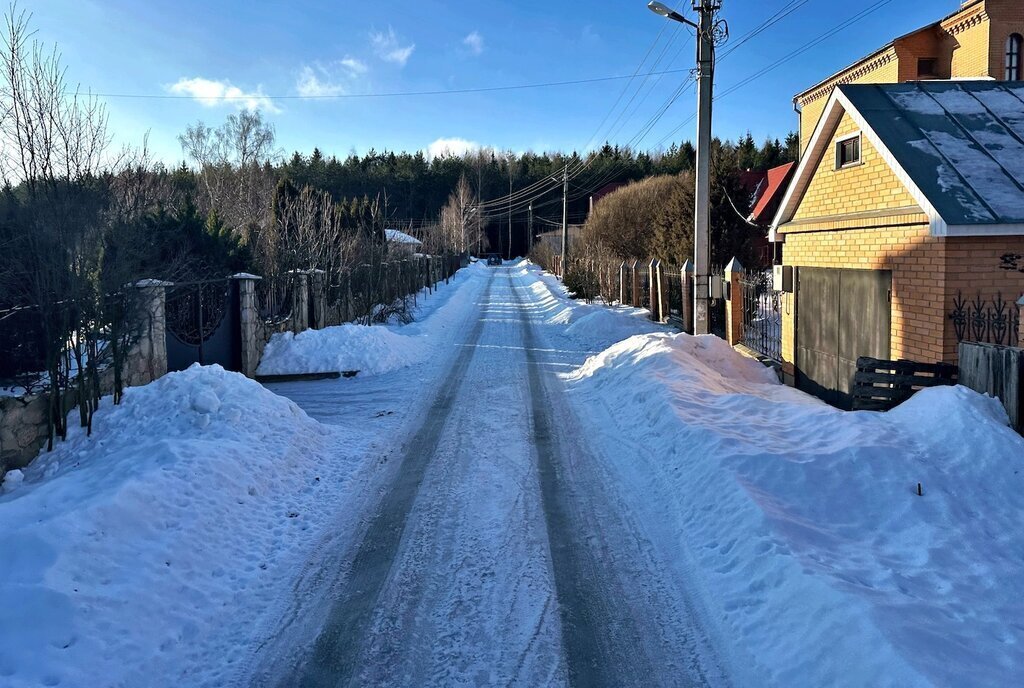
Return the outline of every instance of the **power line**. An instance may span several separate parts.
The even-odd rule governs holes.
[[[145,94],[88,92],[89,95],[106,98],[174,100],[189,100],[198,99],[220,101],[247,101],[256,99],[281,100],[339,100],[450,95],[533,89],[599,83],[622,80],[631,80],[637,77],[635,73],[631,75],[620,75],[538,83],[437,90],[399,91],[394,92],[304,95],[293,94],[277,95],[258,93],[239,95],[226,95],[204,98],[188,94]],[[647,77],[687,72],[688,68],[647,72],[641,76]]]

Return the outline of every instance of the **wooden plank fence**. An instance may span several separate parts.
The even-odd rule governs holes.
[[[1013,347],[974,342],[961,342],[958,349],[960,365],[960,383],[978,392],[992,395],[1000,399],[1007,412],[1011,425],[1019,432],[1024,431],[1024,417],[1022,417],[1022,392],[1024,385],[1024,349]]]
[[[857,368],[854,379],[853,400],[853,410],[865,410],[886,411],[908,399],[917,391],[923,388],[957,384],[958,370],[956,365],[944,363],[928,364],[905,360],[883,360],[866,357],[859,357],[857,363]]]

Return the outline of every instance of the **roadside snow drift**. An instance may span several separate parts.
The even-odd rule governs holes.
[[[92,438],[76,427],[69,439],[25,469],[24,482],[0,496],[0,684],[7,688],[47,685],[75,686],[181,684],[171,676],[185,664],[204,669],[183,682],[189,685],[216,684],[243,647],[212,641],[245,629],[247,613],[261,602],[261,594],[314,518],[321,479],[345,474],[324,459],[325,429],[292,402],[235,373],[197,365],[126,392],[122,405],[114,407],[107,398],[96,417]]]
[[[709,619],[733,654],[731,665],[747,668],[750,685],[807,686],[1017,686],[1024,669],[1024,601],[1021,566],[1024,561],[1024,440],[1009,429],[1000,403],[959,386],[924,390],[890,413],[843,413],[778,382],[770,371],[711,336],[652,334],[630,338],[591,358],[569,377],[570,393],[606,452],[628,503],[638,505],[652,531],[681,544],[680,573],[693,580]]]
[[[457,271],[448,284],[439,283],[431,294],[424,289],[417,296],[418,305],[413,312],[416,321],[406,325],[383,324],[370,326],[348,323],[317,330],[306,330],[297,335],[289,332],[274,334],[265,349],[257,370],[257,375],[273,375],[357,371],[364,376],[382,374],[423,362],[429,358],[442,338],[440,334],[462,316],[469,305],[465,300],[475,298],[476,290],[459,288],[469,281],[481,282],[490,276],[485,264],[478,262]]]

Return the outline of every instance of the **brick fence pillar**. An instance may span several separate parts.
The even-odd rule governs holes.
[[[688,333],[693,334],[694,330],[694,263],[688,258],[684,263],[681,269],[682,307],[683,330]]]
[[[728,285],[729,293],[726,302],[726,340],[731,345],[736,345],[742,340],[743,320],[743,295],[740,281],[744,274],[744,269],[738,260],[734,256],[725,269],[725,279]]]
[[[238,292],[240,339],[239,366],[239,372],[248,377],[254,377],[258,366],[262,348],[259,339],[261,335],[260,324],[260,315],[256,295],[256,284],[261,278],[255,275],[241,273],[233,276]]]

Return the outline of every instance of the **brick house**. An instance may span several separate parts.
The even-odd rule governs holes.
[[[788,381],[841,406],[847,404],[856,357],[903,358],[925,362],[956,361],[958,339],[965,338],[1013,343],[1016,336],[1016,301],[1024,289],[1024,83],[973,80],[837,86],[831,92],[773,222],[772,241],[782,241],[783,266],[794,266],[793,292],[784,294],[782,320],[782,369]]]
[[[834,87],[842,84],[899,83],[917,80],[983,78],[1010,81],[1021,80],[1021,37],[1024,32],[1024,3],[1020,0],[971,0],[962,3],[960,9],[939,21],[906,34],[794,97],[794,107],[799,112],[801,151],[804,151]]]

